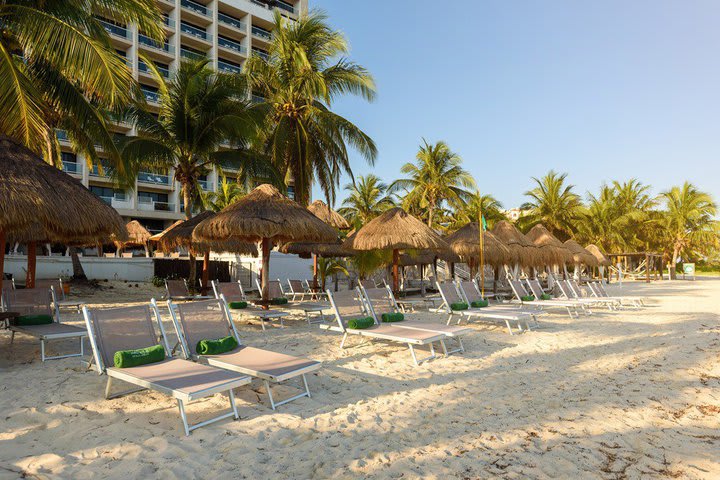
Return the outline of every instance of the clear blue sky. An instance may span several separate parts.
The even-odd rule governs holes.
[[[310,0],[310,5],[327,11],[332,25],[346,34],[352,47],[351,58],[367,67],[377,79],[378,98],[372,105],[352,98],[338,101],[333,108],[368,132],[379,145],[379,158],[372,169],[358,156],[353,154],[353,172],[357,175],[372,171],[388,182],[398,177],[400,166],[413,158],[421,139],[445,140],[464,160],[483,192],[493,193],[509,209],[525,201],[523,193],[532,186],[530,177],[543,175],[552,168],[568,174],[578,193],[595,192],[603,181],[636,177],[653,186],[655,193],[688,179],[720,199],[720,3],[716,0],[492,0],[436,1],[421,0]],[[323,198],[316,187],[314,198]]]

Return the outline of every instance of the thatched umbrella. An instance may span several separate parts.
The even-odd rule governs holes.
[[[344,217],[330,208],[327,204],[320,200],[316,200],[307,207],[308,210],[325,223],[339,230],[349,230],[351,227]]]
[[[295,241],[320,242],[331,242],[337,238],[337,231],[323,222],[305,208],[281,194],[276,188],[267,183],[256,188],[243,198],[227,207],[213,217],[200,222],[193,232],[193,240],[202,242],[235,240],[247,242],[262,242],[262,299],[268,301],[268,287],[270,253],[273,243],[283,243]]]
[[[573,256],[573,260],[576,265],[583,264],[589,267],[593,267],[598,266],[598,262],[595,256],[584,248],[574,240],[570,239],[563,244],[571,251]]]
[[[355,255],[355,251],[345,249],[340,241],[335,242],[325,243],[301,242],[292,242],[284,244],[279,247],[279,251],[286,254],[294,254],[304,256],[314,255],[318,257],[331,258],[351,257]]]
[[[118,251],[129,245],[133,245],[144,246],[146,253],[146,257],[149,257],[148,242],[152,236],[151,233],[136,220],[133,220],[127,223],[126,227],[128,234],[128,239],[124,241],[116,241],[114,242]]]
[[[122,241],[127,235],[123,220],[113,208],[101,200],[75,179],[45,162],[31,151],[4,136],[0,137],[0,274],[4,265],[5,235],[17,238],[25,237],[28,242],[28,271],[26,285],[34,288],[36,265],[36,241],[59,243],[87,244],[110,240],[113,236]],[[2,275],[0,275],[0,289],[2,286]]]
[[[600,248],[593,244],[588,245],[584,248],[591,254],[595,257],[598,263],[598,266],[610,266],[612,263],[605,255]]]
[[[173,229],[184,222],[184,220],[177,220],[171,225],[167,228],[161,232],[153,235],[149,238],[149,241],[154,242],[158,242],[163,239],[166,234],[167,234]]]
[[[504,220],[496,223],[492,231],[493,235],[509,250],[511,256],[514,260],[515,264],[526,267],[535,266],[540,263],[539,250],[537,246],[533,243],[512,224]]]
[[[258,253],[256,244],[232,239],[223,242],[215,241],[195,241],[193,238],[193,231],[200,222],[214,217],[216,214],[210,211],[204,211],[189,220],[174,224],[172,228],[166,230],[158,242],[159,246],[165,251],[173,250],[178,247],[182,247],[186,248],[195,254],[203,254],[202,285],[202,291],[204,295],[207,291],[209,282],[209,255],[211,251],[219,253],[223,252],[227,252],[257,256]]]
[[[398,270],[400,250],[446,250],[450,248],[442,238],[426,225],[400,208],[393,208],[369,222],[343,243],[343,247],[358,250],[393,250],[393,288],[396,293],[399,289],[399,279]]]
[[[562,265],[573,261],[573,256],[569,249],[559,240],[555,237],[542,225],[538,224],[533,227],[527,234],[527,238],[533,242],[540,250],[546,264],[551,265]]]
[[[480,231],[477,222],[471,222],[453,233],[445,237],[446,242],[449,244],[452,251],[461,257],[471,265],[479,261],[480,254],[479,253],[480,246],[479,235]],[[483,231],[483,262],[496,268],[497,267],[510,264],[515,261],[515,257],[505,245],[494,235],[488,231]]]

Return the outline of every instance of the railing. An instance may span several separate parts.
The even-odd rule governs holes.
[[[182,32],[203,40],[207,40],[208,35],[206,31],[188,24],[182,22],[180,28]]]
[[[212,10],[204,5],[198,3],[191,0],[181,0],[181,5],[182,7],[192,11],[208,17],[212,16]]]
[[[246,31],[246,24],[243,22],[235,18],[225,14],[218,12],[218,21],[223,24],[228,25],[243,31]]]
[[[192,51],[185,48],[181,48],[181,56],[192,60],[201,60],[206,58],[206,54],[204,54]]]
[[[228,63],[221,60],[218,60],[218,70],[225,72],[232,73],[240,73],[241,69],[239,66]]]
[[[100,171],[100,167],[96,164],[94,164],[90,170],[89,172],[89,176],[98,177],[110,177],[112,174],[112,168],[108,166],[103,165],[102,168],[102,174]]]
[[[67,133],[65,130],[57,129],[56,130],[56,135],[59,141],[69,142],[69,138]]]
[[[262,38],[269,41],[272,38],[271,33],[261,28],[256,26],[252,26],[252,33],[254,36]]]
[[[202,189],[206,191],[210,191],[211,189],[211,182],[208,180],[198,180],[198,184]]]
[[[158,202],[146,197],[137,196],[137,205],[138,209],[143,210],[156,211],[160,211],[175,212],[175,204],[166,202]]]
[[[237,42],[223,37],[218,37],[218,46],[236,51],[240,53],[245,54],[247,50],[244,46]]]
[[[77,162],[69,161],[64,161],[62,162],[63,166],[63,171],[70,174],[80,174],[82,173],[82,169],[81,165]]]
[[[139,43],[146,46],[172,54],[174,54],[174,49],[173,45],[169,44],[169,42],[165,42],[164,44],[159,43],[143,34],[139,34],[138,37]]]
[[[170,185],[170,177],[166,174],[161,174],[150,172],[139,172],[137,176],[138,182],[153,184],[166,185]]]
[[[252,50],[253,55],[257,55],[258,56],[266,61],[269,60],[269,55],[267,52],[254,48]]]
[[[167,15],[165,15],[164,18],[163,23],[170,28],[175,28],[175,20],[171,18]]]
[[[169,72],[169,68],[165,67],[155,64],[155,67],[161,75],[161,76],[165,78],[169,78],[170,73]],[[139,60],[138,68],[140,72],[152,74],[150,67],[143,61]]]
[[[275,3],[276,8],[284,10],[290,13],[296,14],[295,9],[293,6],[281,1],[279,1]]]
[[[141,89],[147,101],[151,103],[159,104],[160,102],[160,96],[158,92],[145,89]]]
[[[127,28],[117,25],[111,23],[103,20],[99,18],[98,20],[106,31],[111,35],[127,39],[129,35]]]

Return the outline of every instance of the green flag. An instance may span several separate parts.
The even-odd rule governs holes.
[[[488,229],[487,222],[484,216],[484,215],[481,216],[482,224],[482,229],[483,231],[487,231]]]

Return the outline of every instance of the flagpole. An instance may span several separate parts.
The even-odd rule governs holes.
[[[484,249],[483,226],[482,203],[482,198],[478,190],[479,210],[479,216],[478,220],[479,230],[479,252],[481,275],[481,295],[484,300],[485,297],[484,295],[485,291],[485,282],[484,259]]]

